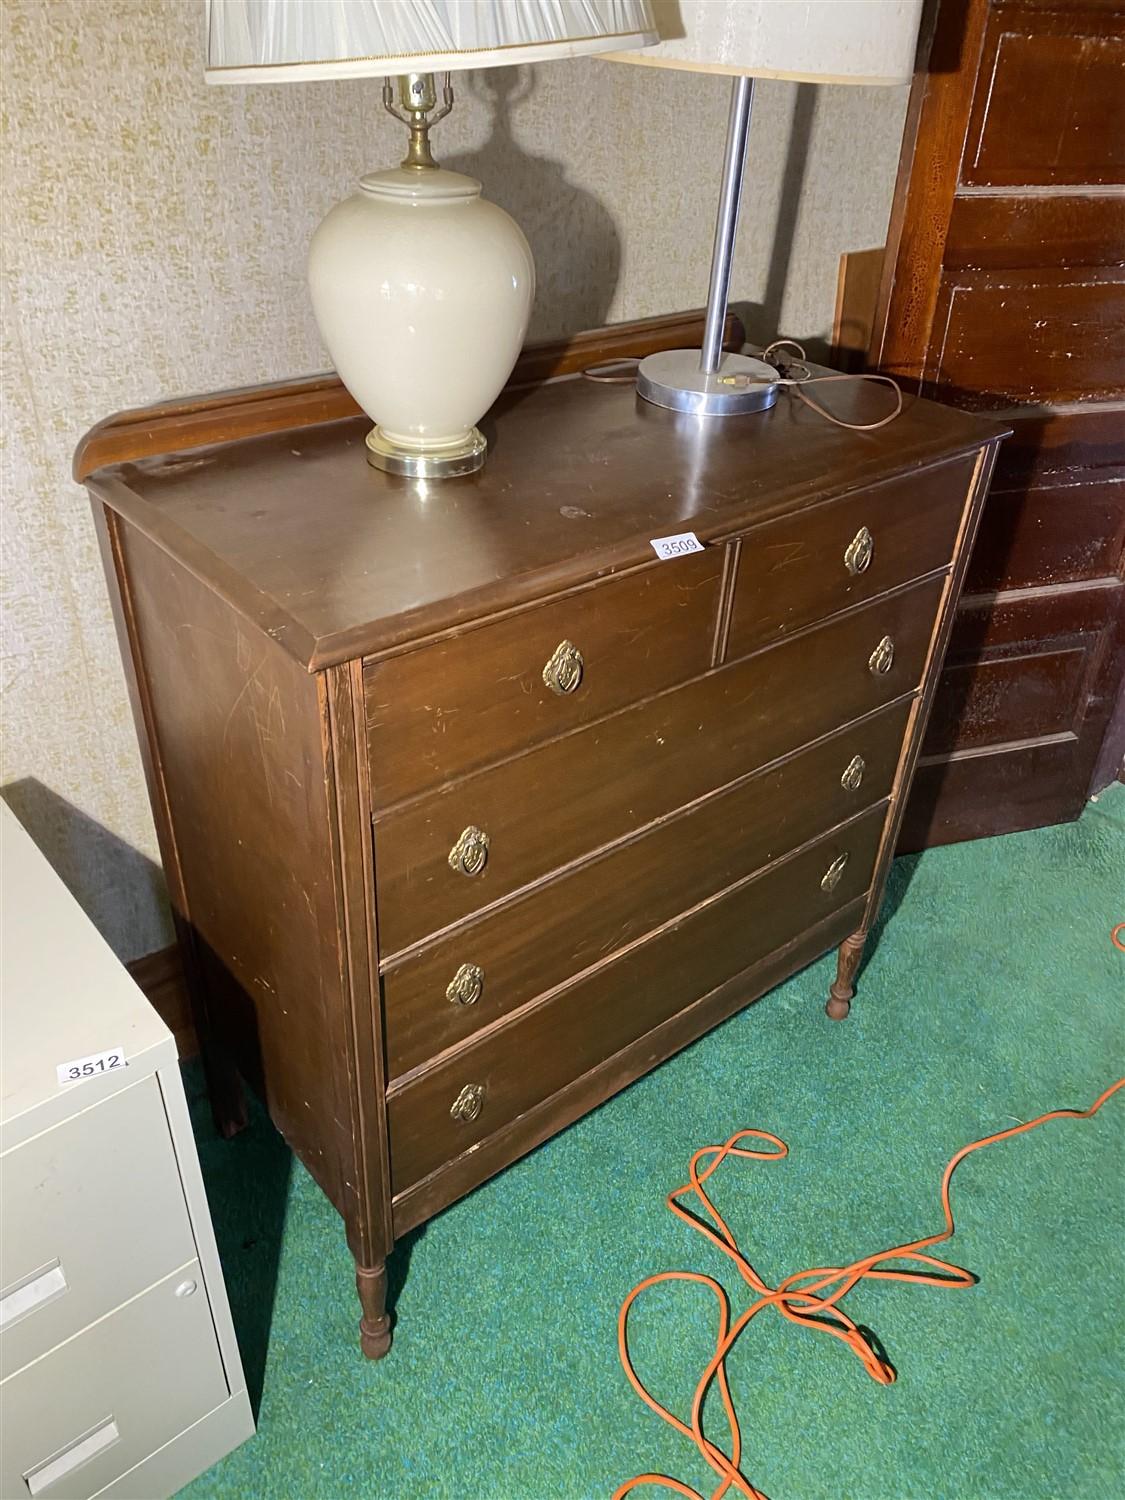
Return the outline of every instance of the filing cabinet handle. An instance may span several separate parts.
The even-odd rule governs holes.
[[[475,1120],[479,1115],[483,1106],[485,1087],[480,1084],[468,1084],[461,1089],[450,1109],[450,1117],[457,1121],[466,1123]]]
[[[118,1441],[121,1435],[113,1415],[102,1421],[97,1427],[71,1442],[60,1452],[23,1473],[23,1478],[28,1494],[34,1498]]]
[[[849,854],[845,852],[835,858],[829,866],[822,878],[820,883],[822,891],[831,892],[838,885],[849,859]]]
[[[554,693],[561,696],[574,692],[581,683],[584,669],[584,660],[578,648],[568,640],[563,640],[555,649],[543,669],[542,678],[546,686]]]
[[[490,841],[488,836],[483,830],[471,825],[464,829],[449,852],[448,863],[454,871],[470,877],[478,875],[484,868],[487,861]]]
[[[463,1006],[475,1004],[483,992],[484,970],[476,964],[467,963],[460,966],[445,991],[447,1000],[452,1004]]]
[[[844,555],[844,562],[848,572],[854,576],[864,572],[872,561],[874,548],[873,536],[866,526],[862,526],[846,549]]]
[[[868,665],[871,672],[877,675],[885,675],[890,671],[894,661],[894,644],[892,638],[886,634],[880,641],[869,658]]]
[[[56,1298],[69,1288],[64,1270],[57,1258],[31,1276],[19,1282],[0,1297],[0,1330]]]
[[[858,790],[862,782],[866,767],[863,757],[857,754],[850,761],[841,775],[840,784],[845,790],[852,791]]]

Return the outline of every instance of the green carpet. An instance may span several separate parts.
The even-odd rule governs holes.
[[[1125,787],[1113,787],[1076,824],[943,849],[895,862],[884,919],[848,1022],[834,1026],[821,1013],[832,963],[817,963],[433,1221],[395,1254],[396,1331],[390,1358],[371,1366],[358,1355],[350,1263],[339,1219],[263,1120],[231,1144],[211,1135],[196,1073],[190,1074],[202,1159],[251,1385],[262,1389],[258,1436],[183,1492],[194,1500],[480,1497],[484,1500],[594,1500],[644,1469],[669,1473],[711,1494],[711,1475],[689,1444],[652,1416],[628,1389],[616,1355],[618,1305],[637,1280],[662,1268],[689,1267],[719,1274],[740,1310],[746,1303],[723,1258],[663,1208],[664,1193],[683,1181],[690,1151],[752,1124],[781,1134],[793,1154],[781,1165],[728,1164],[715,1196],[750,1258],[769,1281],[811,1264],[836,1264],[941,1227],[938,1185],[945,1161],[962,1143],[1058,1106],[1087,1106],[1125,1064],[1125,957],[1110,947],[1110,926],[1125,918]],[[1092,1500],[1125,1494],[1125,1355],[1119,1322],[1125,1254],[1125,1096],[1118,1095],[1093,1122],[1059,1122],[970,1158],[953,1181],[958,1234],[942,1253],[980,1277],[971,1291],[866,1283],[850,1295],[851,1316],[874,1331],[899,1374],[893,1387],[877,1386],[842,1345],[763,1313],[738,1344],[729,1366],[745,1432],[744,1472],[774,1500],[1028,1500],[1057,1495]],[[635,1316],[637,1366],[654,1391],[682,1412],[713,1346],[714,1304],[703,1288],[654,1290]]]

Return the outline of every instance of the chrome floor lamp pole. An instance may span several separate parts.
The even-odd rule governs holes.
[[[764,410],[775,404],[779,391],[774,368],[764,362],[741,354],[723,353],[723,344],[730,280],[745,170],[754,85],[753,77],[739,75],[733,81],[725,156],[716,223],[705,329],[702,350],[671,350],[649,356],[638,367],[637,390],[646,400],[670,409],[709,416],[731,415]]]

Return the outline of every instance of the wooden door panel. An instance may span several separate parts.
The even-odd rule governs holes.
[[[1080,271],[1050,269],[1003,273],[973,272],[948,277],[943,286],[926,376],[945,400],[978,408],[1003,408],[1015,402],[1062,402],[1119,397],[1125,390],[1125,278],[1119,268],[1092,268]]]
[[[1125,541],[1125,479],[1111,478],[1106,480],[998,490],[994,485],[983,514],[966,579],[965,592],[970,594],[1108,578],[1120,572]]]
[[[1125,477],[1125,402],[1106,402],[1058,410],[1030,408],[1012,419],[1012,434],[1000,447],[991,491],[995,492],[1024,484],[1073,484]]]
[[[1120,19],[1108,6],[1068,7],[1051,12],[1041,6],[1015,3],[994,6],[986,32],[961,174],[962,185],[1015,186],[1116,183],[1125,169],[1125,127],[1122,123],[1122,77],[1125,72],[1125,44]]]
[[[957,665],[946,670],[936,697],[923,750],[927,756],[1069,732],[1078,714],[1078,696],[1089,654],[1080,646],[1064,650]]]
[[[1037,645],[1046,651],[1060,649],[1098,635],[1121,609],[1124,585],[1117,577],[1088,584],[1058,588],[1049,587],[1009,590],[996,595],[963,595],[952,632],[947,662],[951,666],[965,659],[977,659],[985,652],[1013,656],[1025,654]]]
[[[1111,718],[1125,675],[1125,291],[1125,0],[932,0],[933,43],[912,89],[869,362],[957,406],[1002,410],[1015,431],[1000,451],[902,837],[905,849],[1076,817],[1097,777],[1125,755],[1125,714]]]
[[[954,757],[943,755],[924,757],[920,760],[897,846],[899,853],[1077,819],[1086,801],[1077,737],[1069,733],[1054,739],[1036,739]]]
[[[982,195],[959,197],[954,200],[944,254],[945,269],[999,269],[1047,267],[1070,268],[1112,265],[1125,258],[1125,194],[1077,192],[1056,196]]]

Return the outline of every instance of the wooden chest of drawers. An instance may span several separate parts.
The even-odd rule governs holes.
[[[389,1347],[384,1262],[398,1236],[828,948],[842,944],[828,1013],[846,1015],[864,939],[878,903],[1000,429],[922,401],[880,433],[848,433],[785,401],[767,414],[701,425],[639,402],[633,391],[569,378],[513,390],[493,414],[492,454],[482,474],[436,487],[388,477],[364,464],[362,420],[309,421],[334,412],[305,386],[116,421],[89,439],[77,462],[95,496],[170,887],[193,982],[213,1093],[230,1129],[239,1120],[229,1061],[263,1090],[274,1120],[343,1216],[357,1265],[363,1350],[376,1357]],[[692,530],[703,551],[657,562],[651,539]],[[97,457],[130,451],[156,455],[89,471]],[[878,395],[842,397],[860,420]]]

